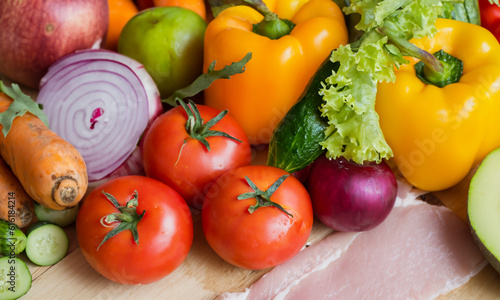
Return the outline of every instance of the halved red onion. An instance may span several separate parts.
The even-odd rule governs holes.
[[[49,120],[50,129],[77,148],[82,155],[87,165],[89,181],[96,181],[105,178],[124,165],[129,158],[136,159],[130,155],[135,151],[141,136],[154,119],[163,112],[159,92],[152,78],[140,63],[122,54],[102,49],[80,50],[62,58],[52,65],[41,81],[37,102],[43,104],[43,109]]]
[[[104,178],[100,180],[90,181],[88,187],[88,192],[89,192],[100,185],[109,180],[118,177],[130,175],[139,175],[146,176],[143,164],[142,157],[142,152],[141,147],[137,146],[130,156],[119,168],[112,172]]]

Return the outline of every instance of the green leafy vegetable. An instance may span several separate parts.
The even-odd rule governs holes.
[[[443,12],[442,17],[457,20],[474,24],[479,25],[481,24],[481,21],[479,8],[479,4],[477,0],[459,0],[455,1],[444,2]]]
[[[215,80],[220,79],[229,79],[233,75],[243,73],[245,65],[252,57],[252,53],[248,52],[239,62],[234,62],[230,65],[226,65],[220,70],[214,70],[215,66],[215,61],[211,63],[206,73],[202,74],[197,78],[188,86],[184,88],[180,89],[176,91],[170,96],[162,101],[172,106],[178,106],[176,99],[183,99],[194,96],[205,89],[209,87]]]
[[[22,116],[27,112],[29,112],[36,116],[48,127],[48,119],[39,106],[31,97],[23,93],[18,85],[13,83],[11,87],[6,86],[1,80],[0,82],[0,92],[2,92],[13,99],[13,101],[10,105],[8,109],[0,114],[0,123],[3,127],[2,132],[5,138],[6,137],[11,127],[12,123],[16,117]]]
[[[340,47],[332,52],[331,61],[340,63],[339,69],[328,78],[320,92],[323,96],[324,103],[320,109],[323,116],[328,119],[329,126],[325,133],[328,138],[320,144],[327,149],[327,156],[334,158],[342,156],[359,164],[369,161],[379,162],[383,159],[392,157],[392,151],[386,142],[379,124],[379,119],[375,109],[375,103],[378,83],[385,81],[391,82],[395,80],[394,68],[407,63],[403,55],[407,55],[414,49],[405,49],[401,43],[393,43],[392,39],[407,41],[411,39],[434,35],[437,31],[434,25],[435,21],[444,12],[442,2],[437,0],[353,0],[350,5],[343,8],[345,14],[360,14],[360,21],[354,28],[363,32],[359,40],[345,46]]]

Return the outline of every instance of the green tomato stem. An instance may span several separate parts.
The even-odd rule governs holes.
[[[257,202],[256,204],[249,207],[248,210],[252,215],[257,209],[264,207],[275,207],[277,208],[289,216],[293,218],[293,215],[287,211],[278,203],[274,202],[270,199],[271,197],[284,181],[284,180],[291,175],[287,174],[282,176],[277,180],[265,191],[260,190],[250,179],[251,178],[245,177],[245,178],[250,187],[252,188],[253,192],[244,193],[239,195],[237,198],[239,200],[243,200],[253,198],[255,198]]]
[[[177,100],[184,109],[188,117],[187,122],[186,120],[185,128],[190,137],[189,139],[195,139],[202,143],[209,152],[210,150],[210,145],[207,140],[208,137],[218,136],[228,138],[241,143],[242,141],[226,133],[221,131],[211,130],[211,128],[223,118],[228,112],[228,109],[221,112],[215,117],[209,120],[205,124],[196,105],[193,101],[189,100],[188,104],[178,98]],[[186,140],[184,143],[188,142]]]
[[[104,195],[115,207],[119,212],[110,214],[105,217],[104,220],[107,224],[118,222],[118,226],[109,231],[105,236],[99,245],[97,250],[108,240],[121,232],[125,230],[131,230],[135,243],[139,245],[139,239],[137,227],[138,224],[142,219],[145,213],[145,209],[140,215],[137,211],[138,201],[138,194],[135,190],[131,200],[129,200],[125,206],[121,206],[113,195],[102,191]]]

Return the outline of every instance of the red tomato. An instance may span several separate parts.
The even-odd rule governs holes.
[[[308,193],[299,180],[292,176],[286,178],[269,199],[278,204],[292,216],[273,206],[258,207],[252,214],[248,208],[257,203],[256,198],[239,200],[238,196],[244,193],[253,192],[252,188],[246,180],[246,176],[262,191],[268,190],[281,176],[289,174],[278,168],[267,166],[256,166],[252,165],[234,169],[221,176],[208,190],[202,212],[202,223],[205,236],[208,243],[217,254],[229,263],[242,268],[255,270],[269,268],[285,262],[297,254],[305,244],[311,232],[313,223],[313,213],[311,201]]]
[[[500,40],[500,8],[497,4],[492,4],[487,0],[479,0],[480,13],[481,19],[481,25],[490,31],[495,35],[498,40]]]
[[[160,180],[176,190],[191,207],[201,209],[205,192],[209,185],[222,174],[231,169],[250,164],[252,156],[251,149],[248,139],[242,128],[230,115],[226,115],[217,123],[210,128],[211,130],[222,131],[239,140],[237,141],[227,137],[217,136],[206,137],[206,140],[210,147],[210,151],[198,140],[191,137],[186,129],[186,124],[188,116],[184,108],[180,105],[162,114],[156,119],[146,133],[142,147],[144,168],[147,176]],[[218,115],[220,111],[214,108],[203,105],[196,105],[204,123]]]
[[[76,222],[76,229],[78,241],[83,254],[87,261],[98,273],[111,280],[119,283],[132,285],[152,283],[161,279],[176,269],[185,259],[191,247],[193,239],[193,223],[189,208],[179,194],[171,188],[156,180],[142,176],[125,176],[110,180],[94,189],[85,199],[80,207]],[[120,206],[125,206],[134,196],[134,191],[137,191],[137,205],[135,210],[139,215],[145,212],[141,220],[137,222],[138,244],[134,240],[132,231],[127,229],[110,238],[100,245],[104,238],[111,230],[124,222],[107,223],[104,218],[109,215],[120,212],[110,200],[104,195],[103,191],[114,196]]]

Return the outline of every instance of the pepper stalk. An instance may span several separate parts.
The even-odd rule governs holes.
[[[289,34],[293,30],[294,25],[291,21],[279,18],[277,14],[271,11],[262,0],[207,0],[212,10],[213,15],[216,16],[224,9],[231,6],[244,5],[249,6],[256,10],[264,16],[263,20],[254,26],[253,32],[265,36],[271,39],[278,39]]]
[[[434,55],[418,47],[406,40],[397,36],[397,34],[390,30],[384,27],[375,29],[377,32],[388,37],[390,42],[396,46],[400,50],[403,55],[410,56],[418,58],[421,62],[415,66],[417,72],[417,76],[425,83],[434,85],[439,87],[443,87],[449,84],[458,82],[462,74],[463,68],[462,61],[457,58],[450,55],[442,50],[434,54]]]

